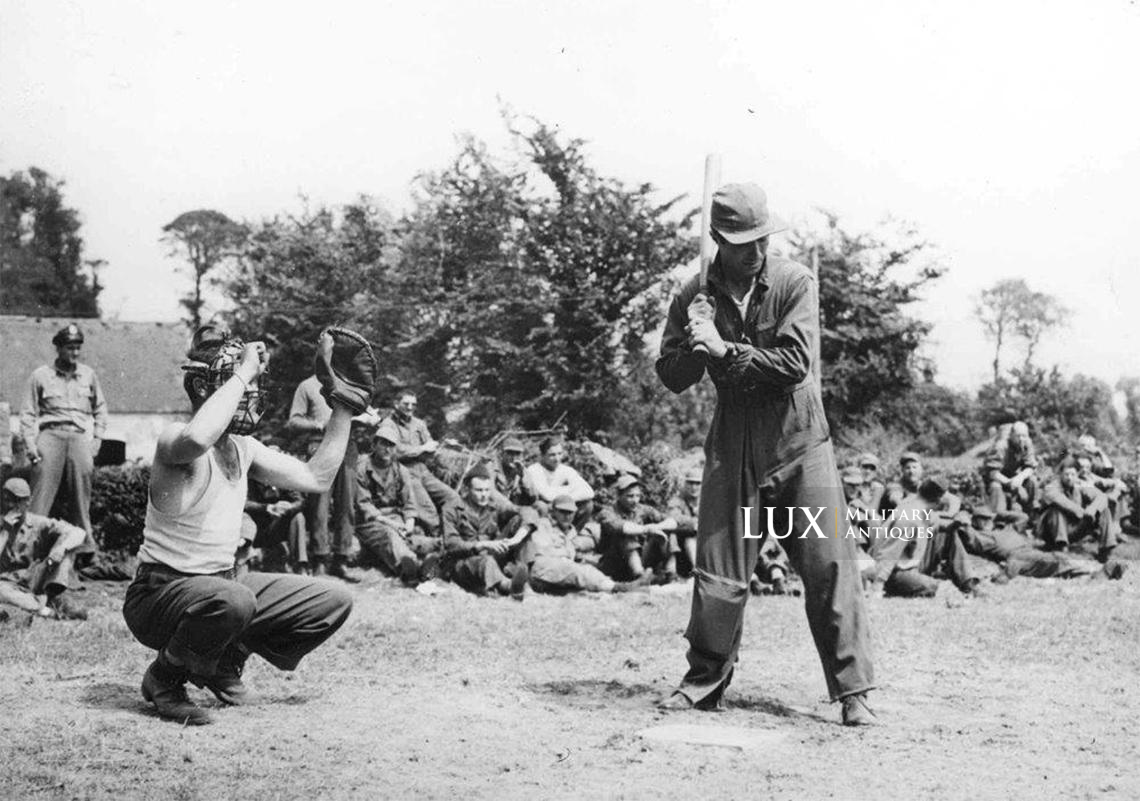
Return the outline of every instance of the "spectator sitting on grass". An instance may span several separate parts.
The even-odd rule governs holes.
[[[663,584],[676,578],[676,554],[681,551],[674,533],[678,522],[642,502],[642,488],[638,478],[626,474],[619,477],[615,485],[617,499],[613,505],[604,509],[599,516],[602,532],[602,559],[599,566],[603,572],[618,580],[632,580],[641,578],[646,572],[658,573]]]
[[[84,529],[61,520],[47,518],[28,512],[32,490],[23,478],[8,478],[0,492],[0,578],[0,602],[46,617],[62,619],[87,619],[87,612],[73,603],[67,594],[74,570],[74,554],[85,545],[87,534]],[[39,602],[38,597],[46,598],[46,605]]]

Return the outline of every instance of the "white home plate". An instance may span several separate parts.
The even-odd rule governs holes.
[[[740,750],[756,750],[770,747],[785,739],[785,735],[777,731],[742,727],[686,724],[669,724],[647,728],[637,732],[638,736],[649,740],[692,745],[725,747]]]

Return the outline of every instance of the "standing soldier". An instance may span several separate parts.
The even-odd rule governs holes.
[[[309,534],[308,552],[313,561],[310,567],[314,576],[330,575],[352,583],[359,581],[346,572],[345,564],[351,552],[354,529],[354,507],[356,487],[356,464],[360,456],[351,436],[346,447],[344,460],[338,469],[329,492],[308,494],[304,508],[305,521]],[[320,383],[317,375],[311,375],[299,384],[294,394],[287,426],[292,432],[307,435],[307,455],[311,457],[319,446],[333,411],[322,396]]]
[[[78,326],[72,323],[56,333],[52,340],[58,355],[52,364],[39,367],[31,375],[25,393],[21,417],[21,425],[29,459],[36,464],[29,512],[48,518],[62,484],[69,492],[66,519],[88,532],[88,548],[94,547],[91,537],[90,504],[94,461],[107,425],[107,405],[94,369],[77,361],[85,338]]]
[[[816,534],[836,527],[845,505],[825,414],[813,372],[820,332],[817,280],[805,266],[767,254],[768,236],[784,228],[768,211],[765,193],[755,184],[722,186],[712,197],[711,234],[719,249],[704,282],[694,275],[672,299],[656,369],[665,386],[678,393],[699,382],[707,371],[717,390],[717,405],[706,441],[692,607],[687,633],[689,671],[662,708],[716,710],[732,679],[740,646],[750,578],[764,536],[794,531],[783,543],[805,586],[806,612],[832,701],[842,701],[842,719],[846,725],[868,725],[876,721],[864,698],[873,685],[870,639],[854,540]],[[820,509],[810,525],[803,508]],[[765,506],[773,518],[770,532]]]

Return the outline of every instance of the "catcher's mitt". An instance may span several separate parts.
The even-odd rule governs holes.
[[[357,414],[364,412],[369,406],[378,370],[378,365],[370,344],[358,333],[344,328],[330,327],[321,332],[314,364],[314,371],[321,385],[322,396],[332,405],[338,404]]]

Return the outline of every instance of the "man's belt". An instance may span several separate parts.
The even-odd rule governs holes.
[[[76,433],[85,433],[85,430],[79,426],[70,422],[58,421],[45,423],[40,426],[40,431],[54,430],[58,430]]]
[[[200,577],[205,576],[234,580],[237,576],[236,568],[210,573],[188,573],[176,570],[166,565],[159,563],[139,563],[135,578],[140,578],[151,575],[158,575],[172,579]]]

